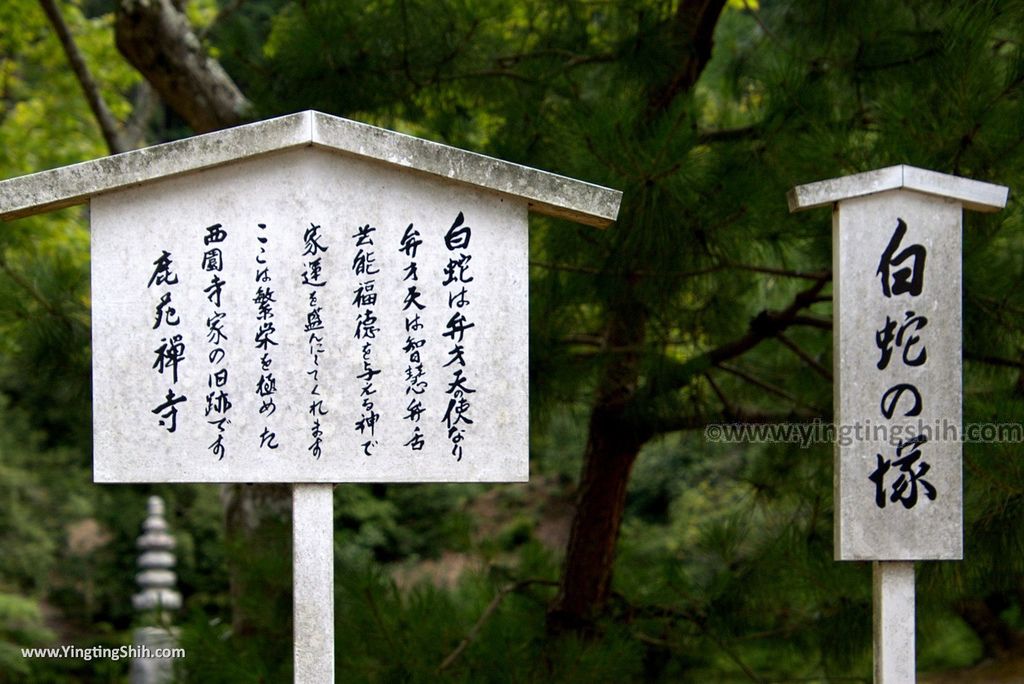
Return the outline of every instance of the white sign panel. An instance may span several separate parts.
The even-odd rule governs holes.
[[[306,482],[521,481],[528,476],[527,202],[369,161],[305,147],[92,198],[92,235],[95,480],[99,482]]]
[[[840,201],[834,214],[833,259],[835,322],[835,413],[839,429],[836,450],[836,558],[840,560],[893,560],[958,559],[962,557],[961,380],[961,203],[902,189]]]

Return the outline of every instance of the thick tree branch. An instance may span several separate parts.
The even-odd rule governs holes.
[[[87,101],[96,119],[111,154],[121,153],[131,149],[121,132],[119,123],[107,106],[75,42],[55,0],[38,0],[41,6],[54,29],[72,69],[82,88]]]
[[[831,382],[833,379],[832,373],[784,334],[780,332],[775,335],[780,342],[825,379]]]
[[[724,413],[731,416],[735,416],[737,412],[732,403],[724,394],[712,378],[710,373],[705,373],[704,377],[722,404]]]
[[[816,328],[821,330],[832,331],[833,329],[833,321],[827,318],[823,318],[811,315],[800,315],[793,318],[793,325],[799,325]]]
[[[823,278],[809,288],[797,294],[792,302],[786,309],[776,312],[765,310],[751,320],[747,334],[736,340],[709,351],[705,356],[712,365],[716,365],[745,353],[764,340],[774,336],[792,325],[799,312],[810,305],[824,287],[827,281]]]
[[[717,368],[728,373],[732,374],[749,383],[765,391],[797,404],[801,403],[797,398],[778,387],[737,368],[721,364]]]
[[[197,132],[207,132],[242,123],[252,106],[217,61],[207,56],[188,19],[171,0],[119,0],[115,26],[117,46],[126,59],[141,72],[165,102]]]
[[[677,58],[678,67],[662,85],[653,89],[648,100],[649,111],[653,114],[666,110],[680,93],[689,92],[699,78],[711,57],[714,30],[726,0],[682,0],[677,9],[671,29],[671,43]]]
[[[740,356],[758,345],[763,341],[776,336],[795,323],[801,311],[815,302],[820,292],[829,280],[823,276],[809,288],[798,293],[788,307],[780,311],[762,311],[750,321],[747,333],[737,339],[710,350],[689,361],[666,368],[650,384],[647,391],[637,400],[647,401],[664,393],[674,391],[686,386],[696,377],[710,368]]]

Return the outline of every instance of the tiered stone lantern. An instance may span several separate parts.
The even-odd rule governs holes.
[[[133,631],[133,641],[137,652],[132,659],[131,684],[165,684],[173,680],[173,659],[155,656],[157,650],[174,648],[177,642],[177,630],[171,626],[170,614],[182,606],[182,597],[175,587],[177,578],[174,570],[176,559],[174,553],[175,541],[168,530],[163,499],[153,495],[147,502],[147,516],[143,524],[143,533],[136,542],[141,552],[137,562],[140,571],[135,578],[141,590],[132,597],[132,603],[142,625]]]
[[[174,589],[177,577],[173,569],[177,561],[173,552],[175,541],[168,531],[168,526],[164,517],[165,509],[163,500],[157,496],[151,496],[148,501],[148,515],[143,524],[143,533],[137,541],[138,548],[142,551],[137,562],[140,571],[135,577],[141,591],[132,597],[133,608],[140,613],[156,613],[157,622],[162,622],[160,613],[178,610],[181,606],[181,594]]]

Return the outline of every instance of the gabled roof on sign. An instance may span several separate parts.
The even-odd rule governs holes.
[[[829,205],[848,199],[899,189],[905,189],[960,201],[965,208],[986,212],[997,211],[1005,206],[1008,194],[1007,187],[927,170],[907,165],[899,165],[798,186],[789,191],[787,198],[791,212]]]
[[[13,219],[86,202],[92,196],[289,149],[311,147],[372,160],[526,200],[532,211],[604,228],[617,218],[622,192],[315,111],[306,111],[16,178],[0,182],[0,220]]]

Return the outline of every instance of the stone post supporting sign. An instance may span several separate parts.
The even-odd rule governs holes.
[[[508,482],[528,479],[528,213],[532,211],[603,228],[617,216],[620,192],[316,112],[308,111],[0,183],[0,220],[89,201],[92,238],[94,477],[97,482],[294,483],[295,681],[333,681],[333,543],[332,482]]]
[[[914,560],[961,560],[963,551],[961,413],[962,283],[961,260],[962,208],[992,212],[1006,205],[1007,188],[902,165],[797,187],[788,195],[791,212],[821,206],[833,206],[834,407],[837,439],[835,449],[835,559],[874,561],[876,681],[886,684],[914,681]]]

